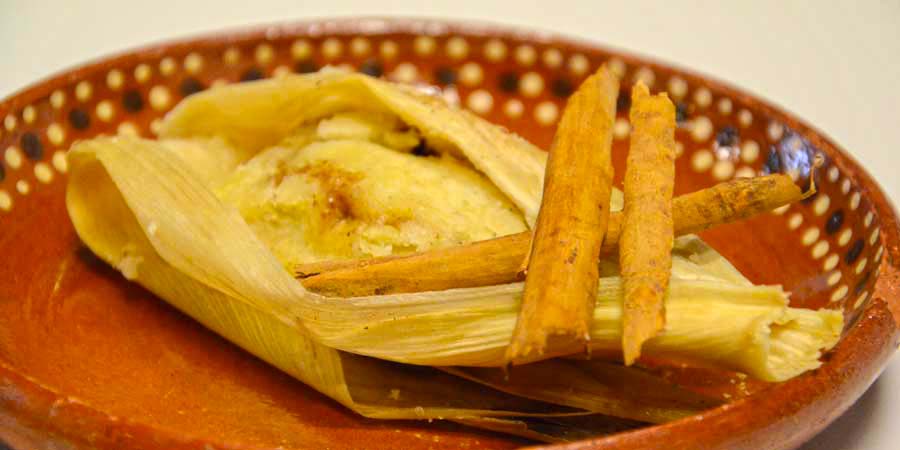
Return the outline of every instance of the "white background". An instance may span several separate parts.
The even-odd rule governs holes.
[[[150,0],[135,2],[117,0],[0,0],[0,98],[46,76],[86,60],[144,43],[233,26],[315,17],[359,15],[408,15],[487,20],[555,31],[648,55],[718,77],[786,107],[824,131],[858,158],[875,176],[892,198],[900,200],[900,86],[900,0],[839,2],[827,0],[810,2],[764,0],[734,2],[567,1],[559,0],[532,3],[520,1],[413,0],[407,1],[328,0],[316,2],[296,0],[221,0],[198,2],[183,0]],[[847,413],[803,450],[896,449],[896,429],[900,427],[900,359],[896,357],[876,385]]]

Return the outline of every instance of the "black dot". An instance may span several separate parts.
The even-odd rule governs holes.
[[[631,105],[631,99],[627,91],[620,91],[617,98],[616,107],[617,112],[627,112]]]
[[[450,68],[446,67],[440,67],[435,70],[435,78],[438,83],[442,85],[450,85],[455,84],[457,77],[456,73]]]
[[[512,93],[518,90],[519,79],[517,74],[513,72],[507,72],[502,74],[501,74],[498,81],[498,85],[501,90],[505,92]]]
[[[316,72],[318,69],[316,65],[311,61],[305,60],[297,63],[294,68],[294,72],[303,74]]]
[[[551,92],[556,96],[562,98],[566,98],[573,93],[573,88],[572,84],[568,79],[557,79],[552,82],[551,87]]]
[[[858,259],[862,252],[864,248],[864,243],[863,239],[857,239],[848,251],[845,256],[845,262],[849,265],[854,263]]]
[[[43,155],[43,146],[38,136],[32,132],[25,132],[20,139],[20,144],[27,157],[33,160],[40,160]]]
[[[869,280],[871,276],[871,271],[869,271],[858,281],[854,289],[854,295],[858,295],[865,289],[866,285]]]
[[[143,100],[139,92],[132,90],[124,93],[122,100],[123,107],[128,111],[132,112],[136,112],[140,111],[143,107]]]
[[[205,86],[197,79],[192,77],[188,77],[183,80],[180,85],[179,89],[182,95],[186,97],[201,91],[205,89]]]
[[[437,155],[437,153],[427,146],[427,144],[423,139],[417,146],[412,149],[411,153],[416,156],[424,157]]]
[[[366,61],[360,66],[359,71],[364,74],[374,77],[381,77],[384,72],[382,64],[376,60],[371,59]]]
[[[837,210],[827,220],[825,225],[825,229],[828,234],[833,234],[837,232],[843,224],[844,218],[844,214],[842,210]]]
[[[5,178],[5,169],[3,165],[1,163],[0,166],[0,182],[2,182]]]
[[[764,165],[770,174],[779,173],[781,170],[781,160],[779,154],[774,148],[770,149],[770,150],[765,162]]]
[[[723,147],[728,146],[733,146],[737,144],[739,138],[739,134],[738,130],[734,126],[726,125],[717,133],[716,137],[716,141],[718,145]]]
[[[84,130],[90,126],[90,116],[83,111],[79,109],[74,109],[70,111],[68,117],[69,121],[74,128],[80,130]]]
[[[675,104],[676,108],[676,121],[679,123],[683,122],[687,119],[689,114],[688,107],[684,102],[679,102]]]
[[[0,441],[0,450],[13,450],[11,447],[4,443],[5,442]]]
[[[264,76],[260,69],[256,68],[250,68],[241,75],[240,80],[242,82],[252,81],[262,79]]]

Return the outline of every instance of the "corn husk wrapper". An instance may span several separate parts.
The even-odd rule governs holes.
[[[537,414],[568,414],[574,411],[495,392],[489,395],[454,376],[424,385],[403,366],[348,353],[405,363],[433,366],[501,366],[519,306],[522,284],[353,299],[325,298],[306,291],[272,255],[234,209],[218,200],[209,187],[217,182],[205,166],[221,161],[202,154],[184,159],[172,144],[129,138],[108,138],[79,143],[69,155],[72,169],[67,204],[78,234],[95,253],[137,282],[224,337],[361,414],[381,418],[451,418],[459,420]],[[495,183],[532,223],[540,201],[544,154],[529,144],[469,114],[450,109],[437,100],[363,76],[329,73],[252,83],[199,93],[181,104],[163,124],[163,137],[222,139],[226,145],[205,145],[213,152],[229,153],[235,164],[279,140],[298,125],[347,109],[389,110],[420,130],[433,147],[462,156]],[[693,238],[681,241],[685,257],[676,256],[667,307],[667,328],[645,346],[647,355],[684,356],[718,366],[736,369],[766,380],[781,380],[818,366],[819,353],[835,344],[842,326],[840,313],[789,308],[779,287],[752,287],[722,258]],[[601,279],[591,343],[597,349],[618,350],[621,337],[621,282],[616,276]],[[613,407],[596,404],[587,410],[633,417],[621,396]],[[584,408],[554,392],[562,387],[549,386],[539,400]],[[490,375],[467,377],[503,389]],[[575,349],[559,348],[547,355],[572,353]],[[654,421],[646,412],[639,419]]]

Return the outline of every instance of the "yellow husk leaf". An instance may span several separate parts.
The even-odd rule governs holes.
[[[221,202],[209,188],[218,181],[206,175],[206,165],[216,158],[184,158],[164,143],[133,138],[104,138],[77,144],[70,155],[72,169],[67,204],[78,234],[95,253],[133,279],[222,336],[363,415],[386,418],[470,418],[548,412],[546,405],[496,393],[490,395],[450,376],[454,389],[408,397],[398,388],[402,404],[391,403],[390,383],[372,385],[362,378],[415,381],[402,373],[409,368],[341,352],[347,352],[410,364],[501,366],[519,306],[522,284],[365,298],[330,299],[306,291],[276,259],[233,208]],[[283,138],[299,125],[350,108],[392,111],[424,134],[431,145],[465,158],[499,187],[531,222],[539,207],[544,158],[541,151],[470,114],[453,110],[437,100],[363,76],[331,73],[225,87],[196,95],[182,103],[164,123],[164,136],[223,138],[230,146],[211,151],[233,153],[235,164]],[[843,320],[838,312],[790,309],[779,287],[752,287],[726,261],[694,238],[687,238],[676,249],[665,331],[645,345],[647,355],[684,356],[714,365],[740,370],[765,380],[782,380],[819,366],[818,356],[837,341]],[[621,282],[616,276],[601,279],[591,344],[598,349],[618,350],[621,337]],[[546,356],[581,350],[558,348]],[[557,408],[550,413],[572,412]]]

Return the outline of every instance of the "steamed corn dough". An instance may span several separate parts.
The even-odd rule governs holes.
[[[386,418],[464,418],[518,415],[548,410],[546,405],[496,393],[486,396],[457,378],[453,390],[399,389],[402,402],[394,399],[391,383],[417,384],[399,365],[349,355],[353,353],[397,362],[436,366],[500,366],[511,336],[522,292],[522,283],[434,292],[344,299],[322,297],[305,290],[284,267],[294,262],[337,257],[348,258],[450,245],[519,231],[532,225],[539,206],[545,154],[528,143],[466,112],[451,109],[435,98],[367,77],[337,72],[262,81],[209,90],[184,101],[164,120],[160,142],[122,137],[84,141],[73,147],[67,205],[78,235],[101,258],[214,331],[363,415]],[[664,330],[644,345],[646,355],[687,357],[708,364],[743,371],[762,380],[780,381],[819,366],[819,354],[836,343],[843,325],[840,312],[789,308],[780,287],[750,285],[729,263],[694,237],[676,239]],[[590,343],[596,349],[615,350],[621,345],[621,284],[614,261],[604,261]],[[423,140],[439,154],[425,158],[408,154]],[[550,348],[546,358],[581,349]]]

